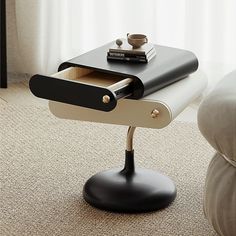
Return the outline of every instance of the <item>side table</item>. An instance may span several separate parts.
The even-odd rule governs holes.
[[[201,93],[206,84],[205,76],[200,72],[196,72],[198,67],[198,60],[194,54],[185,50],[158,45],[154,45],[158,55],[148,63],[142,64],[110,62],[106,59],[107,51],[114,42],[105,45],[63,63],[59,67],[59,72],[53,75],[43,75],[37,74],[32,77],[29,85],[33,94],[38,97],[50,100],[49,105],[51,112],[59,118],[124,125],[129,126],[127,137],[127,144],[125,152],[125,163],[124,168],[105,171],[92,176],[85,184],[83,192],[84,199],[93,206],[105,210],[128,213],[153,211],[167,207],[176,198],[176,187],[170,178],[153,170],[135,168],[134,160],[133,137],[136,127],[154,128],[159,129],[165,127]]]
[[[115,109],[110,112],[105,112],[53,101],[49,101],[49,107],[51,112],[58,117],[64,119],[87,121],[130,126],[128,130],[127,139],[127,144],[125,154],[125,164],[124,168],[110,170],[96,174],[87,181],[84,187],[83,194],[86,201],[90,204],[100,209],[117,212],[125,212],[132,213],[153,211],[167,207],[176,198],[176,189],[172,180],[160,173],[150,170],[135,168],[134,161],[133,136],[136,127],[141,127],[161,129],[167,126],[195,99],[200,95],[206,86],[207,82],[205,75],[200,70],[190,76],[158,91],[139,100],[125,99],[119,100]]]

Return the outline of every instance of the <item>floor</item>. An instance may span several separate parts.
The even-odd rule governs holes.
[[[39,99],[32,95],[31,91],[30,93],[28,82],[29,84],[29,76],[27,75],[19,75],[11,74],[9,75],[8,88],[6,89],[0,89],[0,98],[2,102],[3,102],[28,105],[34,105],[32,104],[43,106],[47,105],[47,101],[42,99]]]
[[[122,235],[139,236],[143,235],[176,236],[184,235],[199,236],[216,236],[203,214],[202,207],[204,183],[208,164],[214,152],[202,136],[196,125],[197,101],[184,110],[177,119],[184,122],[174,122],[164,130],[140,129],[136,132],[139,137],[135,141],[137,157],[136,162],[138,166],[144,166],[145,168],[157,170],[171,177],[177,186],[178,192],[177,198],[170,207],[165,210],[146,214],[133,215],[125,214],[114,214],[97,210],[84,202],[82,195],[83,185],[89,177],[100,170],[121,166],[125,142],[120,137],[126,132],[126,128],[121,126],[113,126],[101,124],[97,125],[85,122],[81,126],[76,122],[70,121],[66,122],[56,118],[50,114],[47,108],[47,101],[35,97],[30,93],[28,85],[29,76],[11,75],[8,89],[0,89],[0,109],[2,104],[4,108],[0,113],[4,119],[0,124],[0,131],[7,134],[2,141],[2,162],[3,173],[1,181],[4,187],[1,195],[0,208],[0,221],[4,227],[0,227],[0,235],[77,235],[81,236],[94,235]],[[103,132],[104,139],[100,139]],[[4,103],[11,105],[5,107]]]
[[[10,74],[9,76],[9,80],[8,89],[0,89],[0,98],[1,102],[14,103],[19,104],[32,105],[47,106],[47,100],[40,99],[33,96],[29,89],[28,83],[29,81],[29,76],[27,75],[21,75],[21,76],[14,74]],[[176,119],[176,120],[196,123],[197,121],[197,111],[199,102],[198,100],[194,102],[183,111]]]
[[[31,97],[26,84],[11,85],[8,91],[4,90],[4,99],[10,102],[0,101],[0,141],[0,180],[1,184],[0,219],[0,236],[12,235],[37,236],[53,235],[64,236],[119,236],[123,235],[136,236],[217,236],[214,232],[205,218],[202,209],[204,182],[208,164],[214,152],[200,133],[195,123],[183,122],[174,122],[164,129],[159,130],[142,128],[137,130],[135,141],[136,165],[138,167],[155,170],[171,177],[176,185],[178,193],[176,199],[171,206],[164,210],[145,214],[115,214],[98,210],[85,203],[82,193],[84,184],[91,176],[100,171],[116,167],[122,169],[124,154],[126,127],[117,125],[97,124],[76,121],[65,121],[57,118],[50,114],[45,102]],[[17,95],[12,97],[9,91],[14,91]],[[20,105],[26,102],[33,105]],[[2,139],[1,134],[5,134]]]

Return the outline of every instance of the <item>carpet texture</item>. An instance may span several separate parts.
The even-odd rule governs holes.
[[[0,235],[31,235],[76,235],[81,236],[86,235],[156,235],[160,236],[169,235],[203,236],[216,235],[210,227],[203,214],[202,200],[203,188],[207,167],[212,155],[213,151],[200,134],[195,124],[174,122],[167,128],[160,130],[147,129],[139,128],[135,134],[135,142],[136,166],[154,169],[166,174],[174,180],[177,186],[178,195],[174,203],[167,209],[157,212],[142,214],[114,214],[95,209],[88,205],[82,198],[82,189],[85,182],[90,176],[100,171],[114,167],[122,166],[124,161],[124,151],[127,128],[122,126],[106,125],[82,122],[60,120],[52,116],[46,107],[38,107],[18,105],[8,105],[0,102],[0,166],[1,170],[0,175],[1,186],[0,199]]]

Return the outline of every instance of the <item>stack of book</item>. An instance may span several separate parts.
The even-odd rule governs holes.
[[[107,59],[110,60],[118,60],[123,61],[138,62],[147,63],[153,58],[156,56],[156,51],[153,45],[154,44],[147,43],[142,46],[142,47],[135,49],[129,44],[128,43],[124,38],[123,43],[121,46],[119,46],[114,43],[107,53]]]

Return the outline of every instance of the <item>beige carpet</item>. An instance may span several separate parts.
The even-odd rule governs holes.
[[[31,235],[79,235],[156,235],[160,236],[169,235],[203,236],[216,235],[205,220],[202,209],[202,195],[205,175],[207,166],[214,152],[201,136],[195,124],[187,123],[174,123],[164,130],[137,129],[135,140],[136,165],[160,171],[168,175],[175,181],[178,191],[178,196],[175,202],[168,208],[159,212],[135,215],[116,214],[104,212],[93,208],[84,202],[82,195],[83,184],[93,174],[102,170],[123,165],[126,131],[127,127],[59,120],[52,116],[47,108],[18,105],[7,105],[3,101],[0,105],[0,157],[0,176],[1,180],[0,205],[0,235]]]

